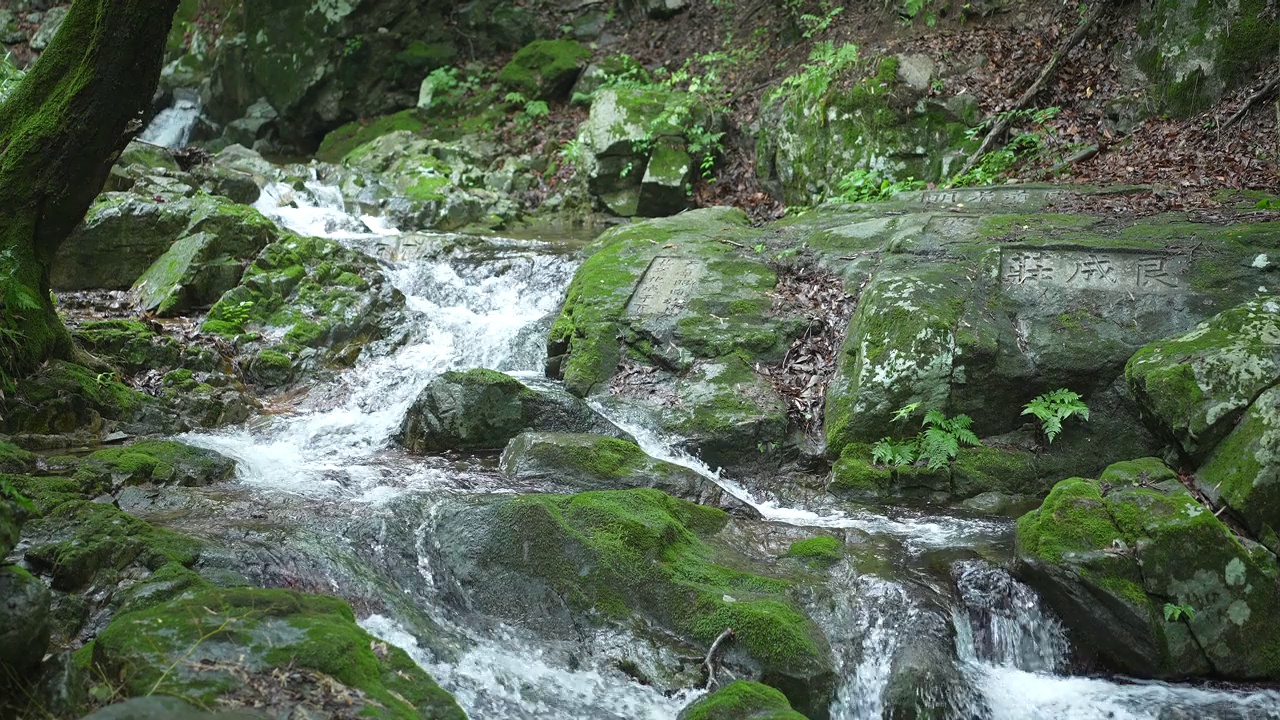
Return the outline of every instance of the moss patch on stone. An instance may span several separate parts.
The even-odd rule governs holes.
[[[740,680],[732,682],[688,706],[680,713],[679,720],[804,720],[804,716],[792,709],[785,695],[776,689],[753,681]]]
[[[120,683],[120,692],[129,697],[158,692],[183,698],[203,706],[212,706],[219,696],[232,692],[242,685],[239,673],[268,673],[275,668],[299,668],[318,672],[349,689],[362,716],[376,718],[462,720],[466,717],[453,699],[400,649],[380,643],[356,625],[350,606],[336,598],[278,590],[239,588],[199,588],[167,602],[117,616],[95,641],[91,661],[102,673]]]
[[[387,134],[400,131],[421,132],[426,125],[418,118],[415,110],[409,109],[390,115],[363,121],[355,121],[342,126],[327,134],[316,152],[316,158],[325,162],[338,163],[358,147]]]
[[[500,70],[497,77],[498,81],[512,90],[522,93],[529,99],[554,99],[566,95],[578,73],[591,55],[591,50],[574,40],[536,40],[520,49],[509,63]]]

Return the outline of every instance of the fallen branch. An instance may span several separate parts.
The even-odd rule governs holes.
[[[1110,5],[1110,0],[1098,0],[1085,20],[1051,58],[1041,71],[1037,79],[1018,99],[1014,106],[1006,112],[1001,114],[976,151],[970,156],[957,176],[962,176],[970,171],[1007,131],[1015,113],[1023,109],[1040,93],[1066,60],[1070,51],[1085,38],[1088,32]]]
[[[725,244],[733,246],[740,249],[747,249],[747,246],[737,242],[730,240],[722,238],[717,238],[717,241]]]
[[[718,652],[725,641],[734,636],[734,631],[730,628],[726,628],[715,640],[711,646],[703,662],[703,666],[706,670],[707,676],[706,690],[710,690],[718,684],[715,673],[715,660]]]
[[[1221,125],[1220,130],[1225,130],[1243,117],[1253,105],[1265,98],[1280,87],[1280,72],[1274,78],[1261,89],[1250,96],[1236,112]]]

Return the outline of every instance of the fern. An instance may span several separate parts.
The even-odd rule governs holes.
[[[1028,402],[1024,407],[1021,415],[1032,415],[1040,421],[1042,431],[1050,443],[1061,433],[1064,421],[1072,417],[1078,417],[1085,421],[1089,421],[1089,409],[1078,394],[1064,388],[1058,389],[1041,395]]]
[[[910,465],[916,461],[918,454],[918,444],[916,440],[897,441],[886,436],[872,446],[872,456],[873,462],[887,466],[898,467]]]

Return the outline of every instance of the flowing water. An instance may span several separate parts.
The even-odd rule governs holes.
[[[202,114],[202,108],[197,95],[190,93],[176,98],[172,106],[160,111],[140,136],[140,140],[170,148],[182,148],[189,144],[192,133]]]
[[[298,190],[281,184],[267,187],[257,207],[278,223],[298,233],[329,237],[377,256],[407,303],[405,338],[370,347],[355,368],[316,388],[289,410],[232,430],[187,435],[184,441],[221,451],[239,461],[239,482],[253,492],[291,495],[303,503],[339,497],[352,515],[385,513],[397,498],[480,491],[515,491],[477,479],[439,459],[409,457],[393,449],[390,439],[416,394],[430,380],[445,370],[485,367],[528,376],[541,371],[548,316],[555,312],[576,267],[575,243],[430,235],[402,236],[375,218],[352,216],[338,190],[313,181]],[[1061,625],[1041,605],[1035,593],[998,567],[971,559],[937,560],[964,549],[1008,545],[1009,521],[906,510],[811,509],[790,507],[752,492],[678,450],[680,438],[662,436],[642,410],[597,403],[596,409],[632,433],[649,454],[696,469],[754,507],[779,528],[815,528],[873,539],[892,549],[902,572],[865,573],[848,564],[833,569],[826,602],[815,603],[810,612],[830,638],[840,678],[831,715],[838,720],[880,720],[898,659],[929,652],[944,658],[959,684],[937,690],[956,719],[1021,720],[1060,718],[1069,720],[1280,719],[1280,694],[1067,676],[1071,649]],[[583,647],[606,651],[629,645],[629,636],[605,632],[569,646],[508,625],[475,621],[428,599],[422,612],[461,640],[453,654],[422,646],[399,618],[377,613],[361,620],[368,631],[407,650],[476,718],[672,719],[697,691],[670,695],[637,683]],[[430,593],[439,592],[430,559],[434,504],[428,501],[416,533],[417,581]],[[939,562],[951,575],[938,577]]]

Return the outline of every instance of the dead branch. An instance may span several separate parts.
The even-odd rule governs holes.
[[[1280,73],[1277,73],[1263,88],[1251,95],[1237,111],[1221,125],[1220,129],[1225,130],[1238,121],[1248,112],[1251,107],[1277,90],[1280,86]]]
[[[963,175],[970,171],[1007,131],[1015,112],[1023,109],[1040,93],[1066,60],[1071,50],[1082,41],[1104,12],[1111,5],[1111,0],[1098,0],[1085,20],[1054,54],[1043,68],[1036,80],[1018,99],[1014,106],[1000,115],[976,151],[970,156],[957,176]]]
[[[716,657],[723,643],[728,639],[734,637],[734,631],[730,628],[726,628],[715,640],[711,646],[704,660],[703,665],[707,674],[707,680],[706,689],[710,690],[718,684],[715,672],[715,665]]]

